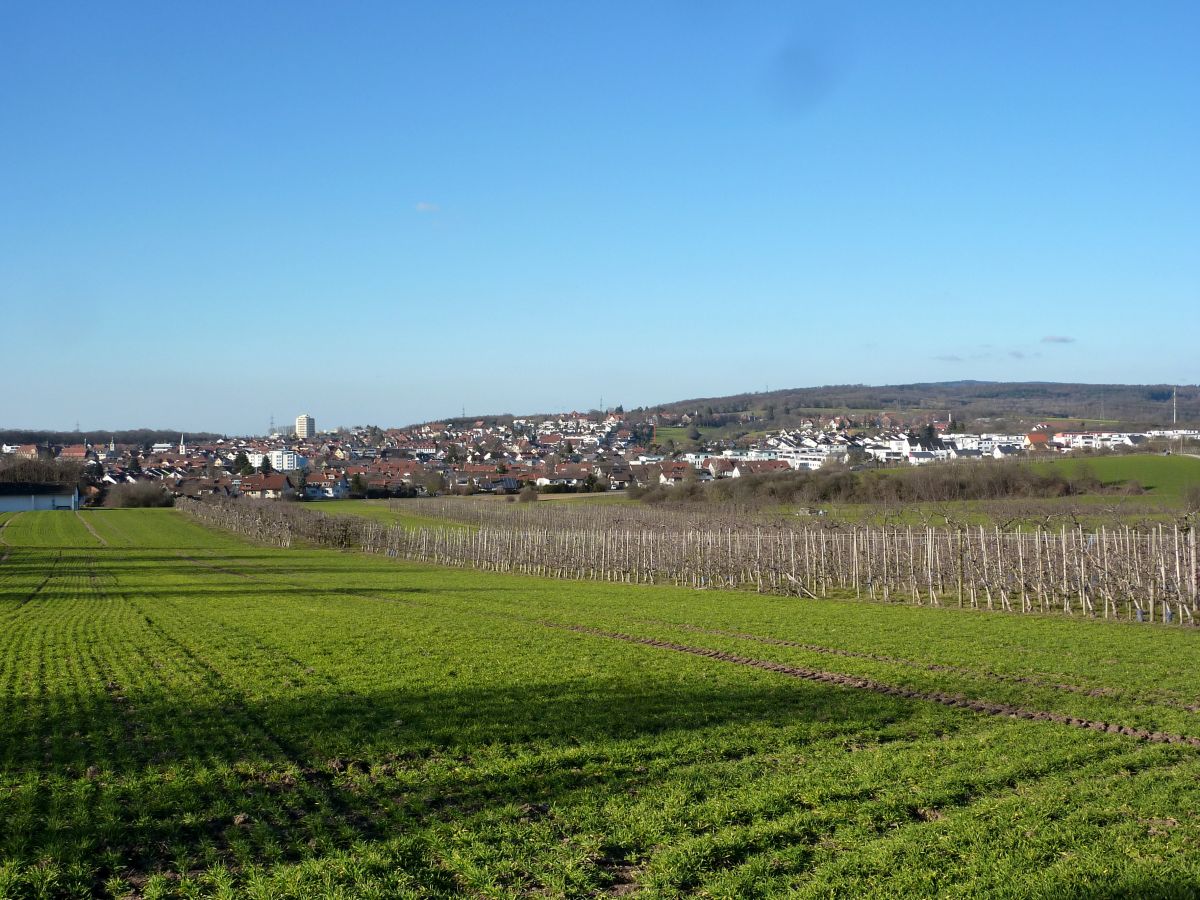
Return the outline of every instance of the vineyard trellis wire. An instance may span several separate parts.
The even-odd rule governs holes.
[[[1196,531],[1185,523],[1140,531],[1127,527],[1018,532],[980,526],[963,528],[749,524],[732,516],[680,517],[661,510],[524,511],[515,506],[472,504],[476,527],[463,529],[452,508],[419,507],[421,515],[445,518],[447,527],[412,527],[353,516],[329,516],[302,506],[257,500],[180,501],[186,514],[271,546],[288,547],[300,542],[488,571],[633,584],[668,584],[698,588],[737,588],[810,597],[848,596],[879,601],[1028,613],[1061,613],[1150,622],[1194,624],[1200,601]]]

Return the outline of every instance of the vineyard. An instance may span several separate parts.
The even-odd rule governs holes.
[[[552,504],[488,504],[447,501],[408,502],[402,506],[423,523],[443,521],[446,527],[416,527],[363,518],[327,516],[303,507],[267,503],[185,502],[185,513],[266,544],[288,548],[295,541],[489,571],[634,584],[668,584],[698,588],[744,588],[809,597],[850,596],[880,601],[1028,613],[1057,612],[1137,621],[1194,624],[1200,603],[1196,532],[1189,522],[1140,530],[1124,527],[1086,532],[1081,528],[1022,532],[980,528],[797,527],[788,523],[755,524],[738,515],[623,506],[569,507]]]
[[[841,599],[630,583],[553,580],[315,547],[296,530],[288,550],[252,543],[168,509],[9,514],[0,526],[0,897],[340,897],[1193,896],[1200,887],[1200,658],[1192,629],[1145,627],[1085,618],[1008,616]],[[362,537],[351,520],[344,541]]]

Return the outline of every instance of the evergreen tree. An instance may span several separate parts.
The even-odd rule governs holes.
[[[233,468],[236,474],[245,476],[254,472],[254,468],[250,463],[246,454],[244,451],[239,451],[233,463]]]

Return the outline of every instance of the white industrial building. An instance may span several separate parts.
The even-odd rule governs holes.
[[[75,510],[79,508],[80,495],[77,487],[58,484],[51,484],[23,482],[0,483],[0,512],[10,512],[44,510]]]

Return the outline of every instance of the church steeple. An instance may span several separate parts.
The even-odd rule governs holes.
[[[180,455],[186,455],[186,447],[184,437],[185,436],[181,433],[179,445],[179,451]]]

